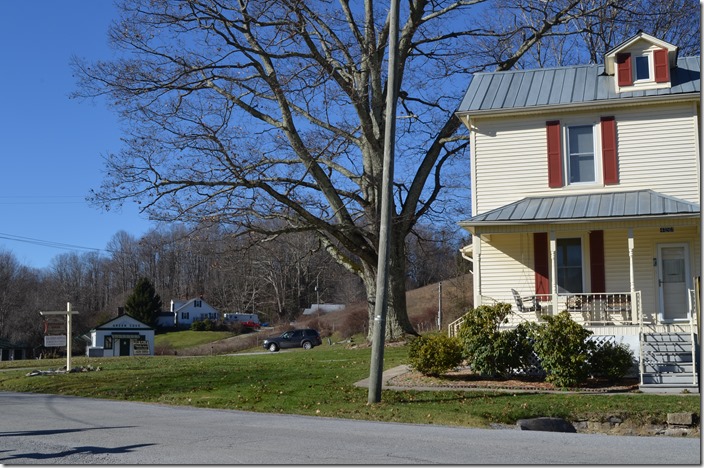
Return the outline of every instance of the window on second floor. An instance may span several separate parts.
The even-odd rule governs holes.
[[[547,137],[548,175],[548,183],[550,188],[557,188],[573,184],[598,184],[611,185],[619,183],[616,131],[616,122],[614,117],[604,116],[596,124],[579,122],[565,124],[558,121],[546,121]]]
[[[576,125],[567,127],[566,131],[567,141],[567,157],[566,164],[568,176],[568,180],[569,184],[580,183],[596,182],[596,163],[593,125]]]
[[[198,300],[194,300],[194,307],[202,307],[202,301]]]

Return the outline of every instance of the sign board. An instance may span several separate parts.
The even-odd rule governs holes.
[[[133,347],[134,355],[150,355],[149,350],[149,345],[148,341],[144,340],[135,340],[133,343]]]
[[[50,335],[62,335],[66,334],[66,322],[57,323],[47,322],[45,324],[45,334]]]
[[[44,347],[61,347],[66,346],[66,335],[54,335],[50,336],[44,336]]]

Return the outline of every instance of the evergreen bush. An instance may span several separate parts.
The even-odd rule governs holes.
[[[587,339],[593,333],[571,319],[568,311],[564,311],[555,316],[545,316],[546,323],[532,327],[530,331],[530,337],[534,340],[533,347],[546,374],[546,381],[562,387],[572,387],[586,380],[590,373],[589,361],[595,349],[595,344]]]
[[[500,326],[507,321],[509,315],[513,313],[510,304],[504,303],[499,303],[492,305],[483,305],[469,311],[457,334],[463,346],[463,354],[474,371],[483,375],[492,376],[508,376],[516,371],[526,369],[530,364],[530,358],[532,354],[532,348],[529,337],[530,324],[520,324],[514,329],[501,331]]]
[[[442,334],[418,336],[410,341],[408,351],[410,366],[424,375],[429,376],[439,376],[455,368],[461,364],[462,360],[462,350],[460,341],[456,338],[447,336]]]
[[[607,341],[593,351],[589,359],[590,371],[593,376],[606,378],[610,382],[615,381],[627,375],[634,365],[634,355],[628,346],[622,343],[616,343]]]

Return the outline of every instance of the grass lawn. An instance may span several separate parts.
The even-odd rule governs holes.
[[[200,407],[234,409],[259,412],[297,414],[367,420],[484,427],[493,422],[511,424],[522,418],[542,416],[556,416],[574,420],[604,420],[613,415],[640,423],[663,423],[670,412],[690,412],[700,414],[699,397],[688,395],[616,394],[612,395],[503,393],[488,391],[383,391],[381,404],[367,404],[368,389],[355,387],[353,383],[369,376],[371,351],[324,344],[309,351],[295,350],[288,352],[192,357],[168,356],[110,358],[73,358],[73,366],[90,364],[101,371],[27,377],[27,370],[9,370],[0,372],[0,391],[38,392]],[[14,361],[0,364],[0,369],[23,366],[43,370],[62,367],[66,360]],[[406,347],[390,347],[385,350],[385,369],[407,363]]]
[[[186,330],[155,335],[155,347],[164,346],[168,346],[174,349],[179,350],[207,343],[213,342],[234,336],[234,333],[223,331],[199,331]]]

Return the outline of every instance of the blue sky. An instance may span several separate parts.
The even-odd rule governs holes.
[[[0,58],[3,63],[0,84],[0,250],[12,252],[23,265],[39,268],[48,267],[55,256],[73,250],[80,252],[105,249],[111,238],[121,229],[139,238],[154,226],[129,203],[119,211],[103,212],[84,201],[90,190],[100,185],[104,169],[102,155],[120,149],[120,130],[116,115],[101,102],[71,100],[68,96],[77,87],[68,63],[72,55],[90,59],[109,58],[112,52],[107,43],[107,27],[118,16],[111,0],[12,1],[4,0],[0,25]],[[76,249],[58,248],[57,244],[81,247]]]

